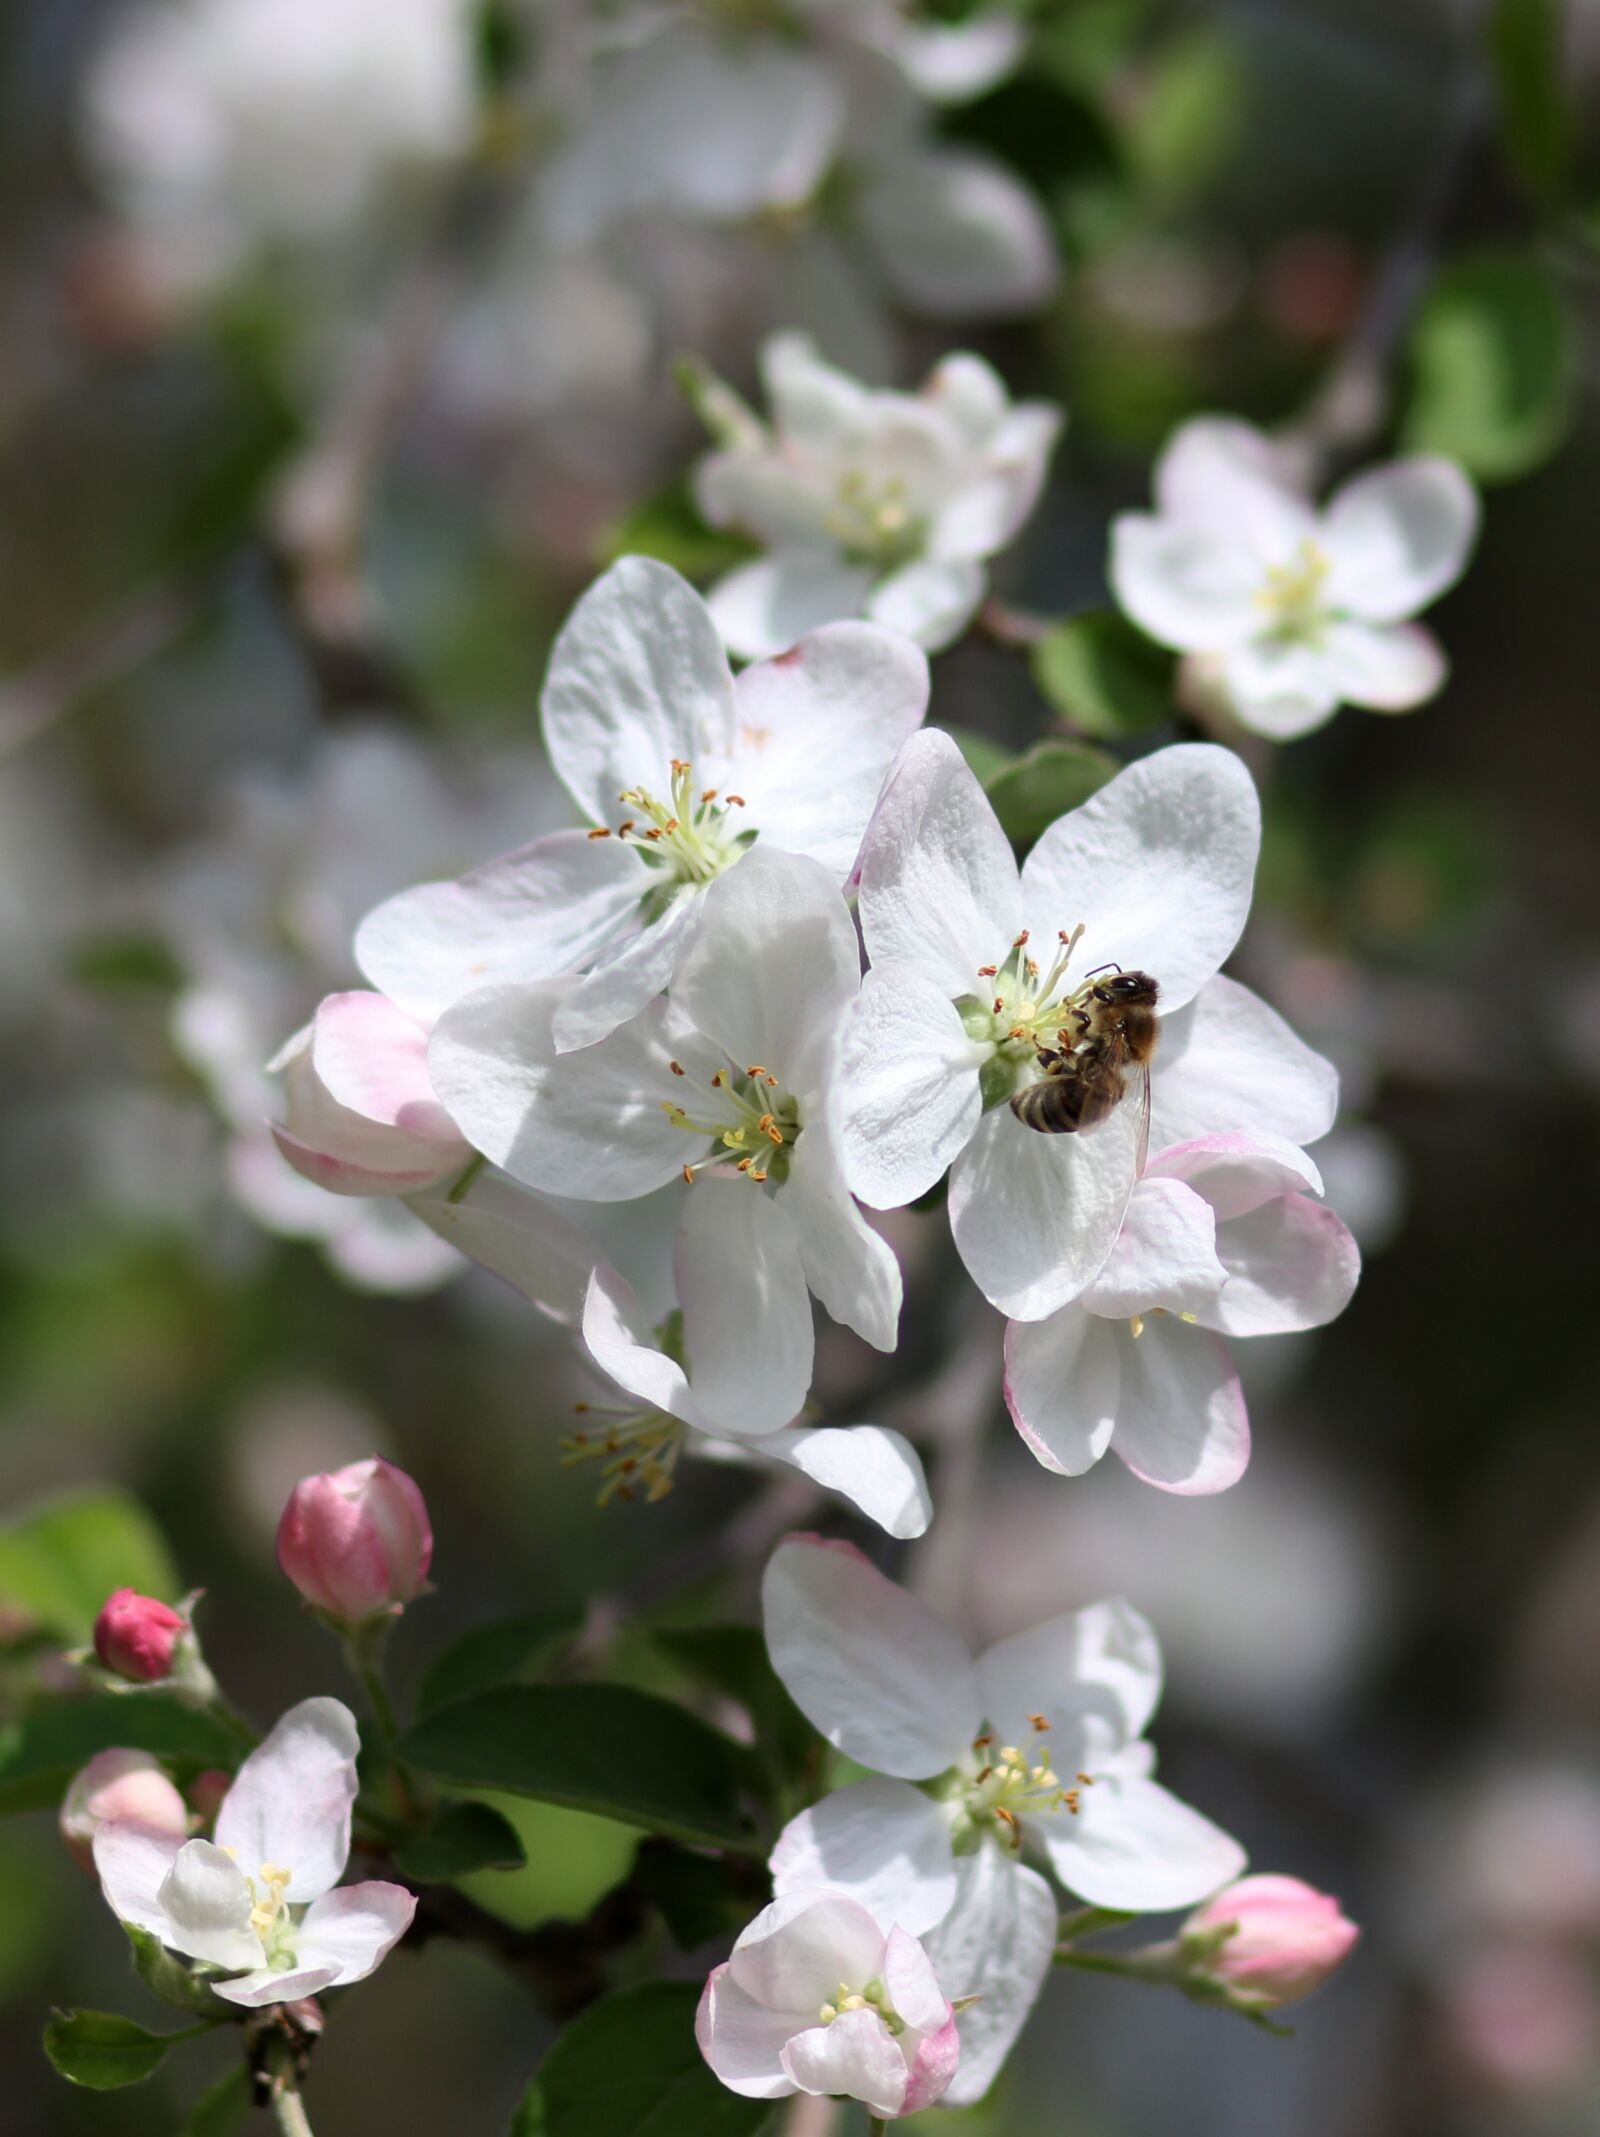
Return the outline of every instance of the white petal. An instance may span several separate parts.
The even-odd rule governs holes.
[[[496,980],[542,980],[584,966],[606,940],[626,923],[648,885],[642,861],[624,842],[559,831],[485,864],[457,881],[426,883],[400,893],[368,913],[356,931],[355,954],[362,971],[374,987],[419,1020],[431,1021],[458,998]],[[603,821],[614,822],[619,812],[612,806]]]
[[[1226,1834],[1150,1779],[1101,1771],[1081,1795],[1081,1812],[1076,1818],[1060,1812],[1035,1826],[1062,1883],[1090,1904],[1134,1912],[1158,1912],[1194,1903],[1236,1878],[1245,1867],[1245,1852]]]
[[[816,2025],[793,2036],[782,2052],[783,2069],[803,2093],[822,2096],[841,2095],[864,2102],[875,2115],[895,2119],[905,2101],[909,2069],[904,2054],[877,2011],[867,2007],[842,2012],[828,2025]]]
[[[862,615],[873,580],[872,569],[808,551],[787,551],[737,567],[714,584],[707,599],[715,625],[730,649],[746,659],[764,659],[776,655],[821,626]]]
[[[941,506],[929,536],[929,555],[936,558],[990,557],[1008,545],[1036,507],[1063,419],[1060,409],[1049,403],[1029,402],[1009,412],[985,447],[983,473]],[[923,391],[932,394],[946,366],[939,366]]]
[[[1260,806],[1254,783],[1237,755],[1214,744],[1185,744],[1162,749],[1126,768],[1090,799],[1048,828],[1031,852],[1021,874],[1024,918],[1043,943],[1053,942],[1057,931],[1084,923],[1087,931],[1074,956],[1080,973],[1112,959],[1126,970],[1147,970],[1158,982],[1163,1015],[1182,1006],[1214,974],[1238,941],[1248,915],[1261,832]]]
[[[928,705],[929,681],[926,658],[898,634],[868,623],[833,623],[810,633],[777,658],[744,670],[735,686],[736,733],[728,786],[746,797],[748,820],[762,840],[824,863],[841,881],[850,874],[887,769],[902,744],[918,729]]]
[[[687,886],[679,891],[665,912],[633,932],[613,939],[596,957],[590,969],[566,991],[556,1011],[552,1028],[557,1051],[564,1053],[595,1045],[645,1008],[668,985],[694,937],[701,913],[701,894]]]
[[[947,1915],[957,1891],[957,1864],[952,1852],[950,1817],[945,1809],[905,1781],[877,1777],[836,1790],[791,1820],[780,1835],[769,1862],[776,1895],[820,1888],[846,1892],[882,1923],[898,1924],[913,1935],[923,1934]]]
[[[225,1981],[213,1981],[210,1985],[214,1993],[243,2008],[256,2009],[283,2002],[296,2001],[316,1994],[333,1983],[333,1968],[297,1964],[289,1969],[261,1968]]]
[[[1263,565],[1281,561],[1316,531],[1316,518],[1304,494],[1304,464],[1301,456],[1236,418],[1204,416],[1183,423],[1164,449],[1155,472],[1155,498],[1162,516],[1243,540]]]
[[[458,1174],[466,1158],[457,1152],[447,1166],[441,1166],[434,1155],[419,1160],[419,1152],[429,1146],[406,1145],[402,1138],[374,1149],[366,1143],[358,1156],[333,1155],[274,1123],[270,1133],[281,1157],[302,1178],[329,1194],[358,1199],[381,1196],[402,1196],[425,1191]],[[339,1131],[325,1112],[316,1132],[325,1136]],[[291,1106],[298,1116],[307,1109],[291,1085]],[[347,1140],[354,1143],[358,1138],[354,1132]],[[344,1116],[353,1125],[355,1116]],[[292,1066],[303,1071],[304,1063]],[[374,1138],[384,1132],[373,1130]]]
[[[1249,988],[1221,975],[1209,982],[1182,1012],[1163,1018],[1152,1082],[1151,1147],[1156,1149],[1242,1128],[1298,1145],[1314,1142],[1332,1126],[1338,1106],[1338,1074],[1331,1063],[1300,1040],[1283,1019]]]
[[[946,648],[962,635],[983,601],[987,588],[987,575],[982,564],[969,558],[955,557],[943,559],[926,558],[904,566],[873,588],[866,611],[875,622],[902,633],[930,652]]]
[[[706,2061],[723,2085],[746,2098],[775,2099],[792,2095],[796,2088],[782,2069],[781,2055],[797,2024],[796,2014],[771,2010],[732,1979],[729,1965],[714,1967],[707,1981],[697,2013],[696,2038]]]
[[[1208,1136],[1159,1150],[1148,1162],[1141,1185],[1158,1180],[1181,1181],[1205,1198],[1220,1226],[1286,1195],[1322,1192],[1319,1170],[1306,1152],[1277,1137],[1243,1132]]]
[[[1205,1495],[1229,1488],[1241,1477],[1250,1459],[1250,1433],[1243,1391],[1226,1345],[1204,1328],[1190,1327],[1167,1314],[1148,1317],[1137,1340],[1125,1327],[1117,1330],[1123,1380],[1113,1449],[1135,1475],[1159,1488],[1183,1495]]]
[[[1277,740],[1293,740],[1325,724],[1337,708],[1341,698],[1331,658],[1319,645],[1263,639],[1228,650],[1218,666],[1214,677],[1217,694],[1241,724],[1252,731]]]
[[[959,2015],[960,2066],[943,2099],[952,2108],[973,2105],[984,2096],[1001,2069],[1041,1991],[1051,1966],[1058,1933],[1059,1905],[1045,1880],[995,1846],[984,1846],[960,1861],[956,1901],[942,1923],[923,1940],[943,1990],[952,2000],[974,1995],[981,1999]]]
[[[900,1208],[929,1190],[971,1138],[982,1112],[978,1072],[993,1046],[969,1038],[946,986],[909,967],[881,963],[868,972],[844,1022],[840,1047],[839,1142],[849,1186],[870,1208]]]
[[[683,1368],[656,1346],[644,1329],[636,1295],[615,1270],[603,1263],[591,1274],[580,1327],[583,1341],[594,1363],[625,1393],[644,1404],[694,1424],[701,1422]]]
[[[300,1702],[282,1716],[262,1744],[246,1757],[222,1805],[216,1824],[217,1845],[234,1851],[241,1867],[252,1876],[264,1862],[292,1870],[291,1903],[302,1906],[337,1884],[349,1854],[351,1809],[357,1789],[355,1762],[360,1742],[354,1718],[341,1701],[321,1696]]]
[[[763,342],[759,358],[762,383],[777,432],[790,445],[800,447],[806,456],[827,460],[870,420],[871,391],[846,371],[823,358],[809,334],[789,331],[770,334]]]
[[[892,290],[913,309],[933,317],[999,317],[1036,310],[1048,299],[1058,279],[1059,265],[1048,223],[1035,197],[1002,165],[971,149],[943,148],[912,153],[872,172],[856,201],[857,212]]]
[[[1247,643],[1262,625],[1260,564],[1240,538],[1206,528],[1140,514],[1124,514],[1113,522],[1109,577],[1116,599],[1129,618],[1159,643],[1184,652],[1219,653]]]
[[[1136,1178],[1139,1107],[1126,1103],[1087,1133],[1049,1135],[1026,1128],[1005,1105],[985,1114],[967,1148],[950,1168],[949,1212],[955,1242],[968,1271],[990,1302],[1012,1319],[1039,1320],[1080,1294],[1099,1272],[1115,1244]]]
[[[871,962],[903,964],[940,984],[952,1000],[983,988],[979,967],[1004,959],[1020,927],[1021,897],[1012,849],[977,781],[950,737],[927,729],[908,740],[891,769],[864,841],[860,867],[860,920]]]
[[[487,1171],[476,1176],[459,1201],[440,1191],[409,1197],[406,1204],[436,1236],[513,1287],[537,1309],[556,1321],[570,1326],[579,1318],[589,1277],[600,1258],[599,1244],[566,1216],[503,1175]]]
[[[788,1181],[779,1192],[784,1210],[793,1223],[808,1286],[831,1316],[881,1351],[892,1351],[896,1345],[904,1287],[894,1250],[869,1224],[849,1194],[829,1112],[825,1105],[809,1118],[793,1150]]]
[[[686,1200],[675,1250],[675,1264],[691,1390],[700,1419],[709,1428],[744,1436],[774,1433],[800,1413],[810,1389],[813,1357],[812,1315],[800,1253],[786,1210],[745,1178],[711,1176],[700,1179]]]
[[[1162,1682],[1162,1661],[1158,1642],[1147,1620],[1120,1597],[1103,1601],[1041,1624],[987,1649],[977,1663],[986,1722],[998,1732],[1001,1743],[1030,1743],[1032,1715],[1041,1714],[1050,1725],[1049,1751],[1059,1771],[1070,1772],[1092,1760],[1096,1767],[1140,1736],[1159,1702]]]
[[[810,468],[798,468],[780,451],[772,451],[764,435],[756,449],[738,448],[713,452],[697,463],[692,477],[695,502],[702,516],[714,527],[735,527],[768,548],[811,555],[819,562],[830,557],[835,546],[829,529],[833,506],[829,491]],[[722,628],[715,594],[709,603]]]
[[[1214,1302],[1229,1275],[1217,1254],[1215,1213],[1202,1195],[1180,1180],[1145,1176],[1134,1189],[1113,1253],[1079,1301],[1093,1314],[1121,1320],[1160,1307],[1171,1313],[1193,1312]]]
[[[542,700],[544,734],[553,766],[591,823],[615,822],[621,790],[643,784],[663,800],[669,797],[672,759],[719,763],[726,756],[733,725],[733,680],[719,635],[703,600],[674,570],[654,560],[630,555],[612,567],[578,603],[554,646]]]
[[[932,1501],[921,1461],[914,1447],[899,1433],[870,1423],[853,1426],[828,1428],[793,1427],[765,1436],[759,1443],[759,1452],[795,1467],[819,1485],[844,1497],[885,1533],[904,1540],[924,1534],[932,1518]]]
[[[192,1839],[180,1848],[162,1885],[158,1900],[167,1922],[163,1941],[181,1952],[229,1970],[259,1968],[263,1955],[262,1942],[249,1922],[255,1901],[243,1867],[209,1839]],[[261,1857],[261,1861],[283,1862],[281,1857]]]
[[[345,1986],[367,1977],[382,1961],[410,1926],[416,1907],[415,1897],[401,1886],[380,1880],[337,1888],[317,1900],[300,1923],[295,1945],[298,1965],[334,1968],[330,1985]]]
[[[863,1907],[842,1893],[802,1891],[777,1898],[740,1933],[729,1961],[733,1981],[769,2008],[814,2015],[842,1981],[865,1983],[880,1971],[886,1946],[885,1933]]]
[[[132,1820],[102,1821],[94,1830],[92,1841],[94,1862],[105,1898],[118,1917],[164,1940],[170,1935],[159,1894],[184,1841],[169,1831]]]
[[[1368,709],[1393,712],[1411,709],[1437,694],[1447,680],[1447,663],[1437,640],[1421,626],[1410,624],[1376,626],[1363,623],[1335,623],[1325,634],[1325,655],[1332,684],[1346,702]]]
[[[1101,1459],[1111,1441],[1117,1417],[1120,1389],[1119,1348],[1112,1328],[1074,1302],[1037,1322],[1009,1322],[1005,1342],[1005,1400],[1014,1424],[1042,1467],[1070,1477],[1083,1474]]]
[[[854,1548],[793,1537],[779,1546],[768,1563],[762,1589],[766,1640],[773,1665],[799,1707],[829,1741],[868,1768],[907,1779],[929,1778],[945,1771],[967,1748],[978,1724],[977,1682],[965,1643],[934,1611],[884,1577]]]
[[[1235,1336],[1282,1333],[1321,1326],[1337,1317],[1348,1303],[1360,1275],[1360,1253],[1355,1239],[1332,1211],[1303,1195],[1289,1195],[1218,1228],[1219,1250],[1229,1271],[1229,1280],[1218,1299],[1199,1316],[1205,1325]]]
[[[1026,48],[1026,32],[1021,21],[1002,12],[989,12],[958,22],[896,22],[886,43],[918,92],[931,101],[963,102],[977,97],[994,87],[1016,68]]]
[[[1324,589],[1330,605],[1373,623],[1399,623],[1424,609],[1462,575],[1478,531],[1482,511],[1473,485],[1458,465],[1442,458],[1416,457],[1365,472],[1343,485],[1326,506],[1318,536],[1332,566]]]

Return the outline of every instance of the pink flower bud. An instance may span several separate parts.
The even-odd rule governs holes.
[[[278,1528],[277,1549],[281,1569],[314,1608],[347,1627],[399,1609],[422,1591],[431,1560],[432,1534],[425,1502],[413,1479],[383,1459],[376,1457],[304,1479],[293,1490]]]
[[[75,1859],[87,1870],[93,1867],[93,1836],[98,1825],[109,1820],[131,1820],[187,1839],[190,1829],[183,1797],[153,1757],[139,1750],[112,1748],[97,1754],[71,1781],[58,1820],[62,1838]]]
[[[93,1645],[100,1662],[111,1672],[133,1682],[155,1682],[171,1674],[178,1645],[188,1629],[184,1616],[166,1604],[127,1587],[113,1592],[102,1607],[94,1628]]]
[[[190,1784],[187,1794],[189,1807],[201,1824],[208,1828],[213,1825],[223,1801],[233,1784],[233,1776],[225,1770],[207,1769],[200,1773]]]
[[[1188,1918],[1181,1933],[1182,1940],[1236,1925],[1233,1931],[1205,1961],[1205,1973],[1276,2008],[1297,2001],[1318,1988],[1348,1956],[1361,1931],[1343,1916],[1337,1900],[1292,1877],[1264,1874],[1239,1880],[1205,1903]]]

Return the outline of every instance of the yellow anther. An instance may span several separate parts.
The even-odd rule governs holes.
[[[1129,1326],[1132,1337],[1137,1340],[1143,1336],[1145,1325],[1144,1315],[1135,1314],[1129,1317]]]

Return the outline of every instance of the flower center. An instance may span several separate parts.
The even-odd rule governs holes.
[[[996,1749],[992,1733],[986,1730],[974,1740],[969,1762],[956,1772],[954,1796],[966,1818],[976,1827],[994,1824],[1006,1846],[1018,1851],[1022,1844],[1022,1817],[1052,1815],[1064,1809],[1073,1816],[1080,1814],[1082,1789],[1095,1785],[1091,1774],[1075,1773],[1073,1786],[1064,1785],[1054,1769],[1045,1740],[1051,1725],[1041,1713],[1029,1717],[1035,1740],[1027,1750],[1011,1744]]]
[[[294,1958],[294,1923],[285,1895],[293,1876],[290,1868],[263,1862],[255,1878],[246,1877],[253,1903],[248,1922],[262,1943],[266,1963],[270,1966],[292,1965]]]
[[[927,522],[911,510],[904,481],[896,476],[875,484],[861,468],[850,468],[838,479],[826,524],[828,533],[838,544],[848,562],[890,571],[920,555],[926,544]]]
[[[1019,1085],[1029,1080],[1042,1050],[1069,1051],[1091,1033],[1097,974],[1091,973],[1073,987],[1064,984],[1072,956],[1085,931],[1081,923],[1071,930],[1058,930],[1058,950],[1047,970],[1029,952],[1029,931],[1019,934],[1003,962],[979,968],[978,977],[987,991],[961,997],[955,1002],[968,1036],[995,1049],[979,1074],[985,1109],[1004,1103]]]
[[[1311,537],[1303,539],[1293,561],[1270,567],[1255,598],[1270,620],[1270,635],[1284,643],[1304,643],[1316,641],[1327,619],[1322,590],[1332,562]]]
[[[740,858],[756,833],[735,828],[730,812],[745,807],[744,797],[709,788],[696,791],[690,761],[673,759],[669,801],[660,801],[642,784],[622,791],[618,799],[634,812],[614,829],[599,826],[588,834],[593,840],[613,836],[633,842],[641,857],[661,878],[649,895],[663,896],[663,903],[682,885],[704,886]]]
[[[825,2027],[845,2012],[870,2008],[876,2012],[892,2036],[904,2031],[905,2023],[889,2003],[887,1989],[881,1979],[875,1977],[859,1990],[841,1982],[831,1998],[819,2007],[819,2020]]]
[[[696,1102],[694,1111],[678,1100],[661,1100],[661,1107],[675,1126],[716,1143],[717,1155],[683,1166],[684,1179],[692,1185],[697,1172],[730,1161],[736,1170],[759,1184],[770,1180],[779,1185],[787,1178],[790,1151],[802,1130],[797,1099],[782,1090],[779,1078],[759,1063],[742,1069],[717,1070],[702,1087],[678,1061],[671,1062],[671,1071]]]
[[[574,1405],[576,1413],[601,1421],[581,1428],[561,1442],[561,1458],[564,1468],[586,1461],[600,1461],[602,1479],[596,1503],[603,1508],[616,1500],[628,1502],[642,1496],[646,1504],[656,1504],[670,1492],[688,1429],[681,1421],[655,1409],[636,1410],[582,1402]]]

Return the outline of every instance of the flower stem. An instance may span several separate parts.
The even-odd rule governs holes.
[[[886,2137],[887,2124],[883,2118],[872,2116],[869,2120],[869,2137]]]
[[[279,2129],[287,2137],[315,2137],[305,2109],[303,2099],[292,2076],[285,2071],[279,2087],[275,2088],[272,2099],[272,2110]]]

